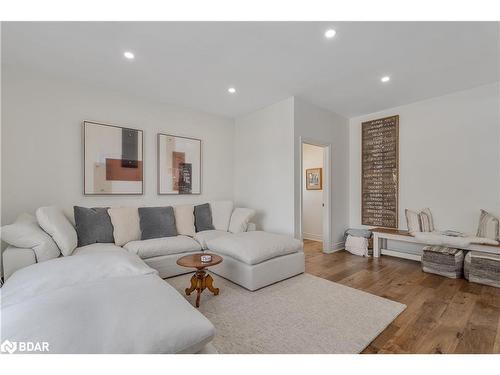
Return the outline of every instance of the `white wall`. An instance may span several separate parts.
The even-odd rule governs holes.
[[[303,224],[302,231],[303,238],[312,240],[321,241],[323,240],[323,195],[324,190],[307,190],[306,185],[306,170],[313,168],[323,168],[323,160],[324,154],[323,149],[324,148],[308,144],[303,144],[302,161],[302,170],[303,182],[302,186],[303,204],[302,212],[303,218]]]
[[[499,149],[500,129],[499,84],[497,83],[390,109],[380,112],[350,119],[350,226],[361,226],[360,198],[361,194],[361,152],[360,148],[361,136],[361,122],[387,116],[400,114],[400,187],[399,228],[406,228],[404,213],[405,208],[419,209],[431,207],[438,230],[453,229],[470,233],[476,232],[480,208],[500,215],[500,168]]]
[[[21,211],[33,213],[37,207],[45,205],[56,205],[64,208],[67,214],[71,215],[72,205],[95,206],[118,205],[168,205],[183,202],[204,202],[214,199],[233,199],[233,152],[234,120],[165,104],[152,102],[76,82],[67,81],[41,73],[21,70],[17,68],[2,66],[2,223],[11,223]],[[128,126],[144,130],[145,194],[141,196],[115,197],[111,196],[83,197],[82,146],[82,120],[87,120]],[[183,196],[157,196],[156,137],[158,132],[182,135],[202,139],[202,163],[203,183],[201,195]]]
[[[258,211],[255,220],[258,228],[279,233],[294,234],[294,163],[293,128],[293,97],[242,117],[236,118],[235,123],[234,161],[235,168],[234,193],[235,201],[237,205],[254,208]]]
[[[330,191],[331,229],[332,233],[331,244],[326,245],[325,251],[337,250],[343,248],[343,234],[348,225],[349,215],[349,185],[349,161],[349,121],[344,117],[313,105],[299,98],[294,99],[294,143],[295,165],[295,212],[300,212],[301,171],[300,166],[300,157],[301,139],[313,140],[331,145]],[[300,236],[300,214],[295,216],[295,234]]]

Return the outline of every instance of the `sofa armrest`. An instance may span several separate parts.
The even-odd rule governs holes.
[[[6,280],[17,270],[36,263],[36,257],[35,253],[33,249],[21,248],[10,246],[4,250],[2,255],[4,276],[4,280]]]
[[[255,223],[250,222],[249,224],[248,222],[247,231],[247,232],[251,231],[255,231],[257,230],[256,225]]]

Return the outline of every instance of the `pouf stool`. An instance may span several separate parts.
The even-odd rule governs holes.
[[[500,287],[500,255],[481,252],[473,251],[469,251],[465,257],[464,264],[464,277],[471,282],[498,287]]]
[[[460,278],[463,273],[464,251],[458,249],[441,246],[427,246],[423,248],[422,263],[422,268],[424,272],[432,273],[450,278]]]

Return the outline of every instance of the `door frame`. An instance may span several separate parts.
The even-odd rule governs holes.
[[[299,213],[300,217],[299,224],[299,230],[300,238],[303,239],[303,188],[304,184],[303,157],[303,145],[307,144],[324,148],[323,149],[323,205],[322,225],[323,227],[323,252],[329,253],[335,251],[332,241],[332,227],[331,222],[332,218],[331,207],[331,168],[333,164],[331,159],[332,155],[332,144],[319,141],[315,139],[301,136],[300,141],[300,198]]]

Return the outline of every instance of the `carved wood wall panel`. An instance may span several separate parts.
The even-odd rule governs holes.
[[[397,115],[362,123],[362,221],[363,225],[394,228],[398,227],[399,168],[399,116]]]

